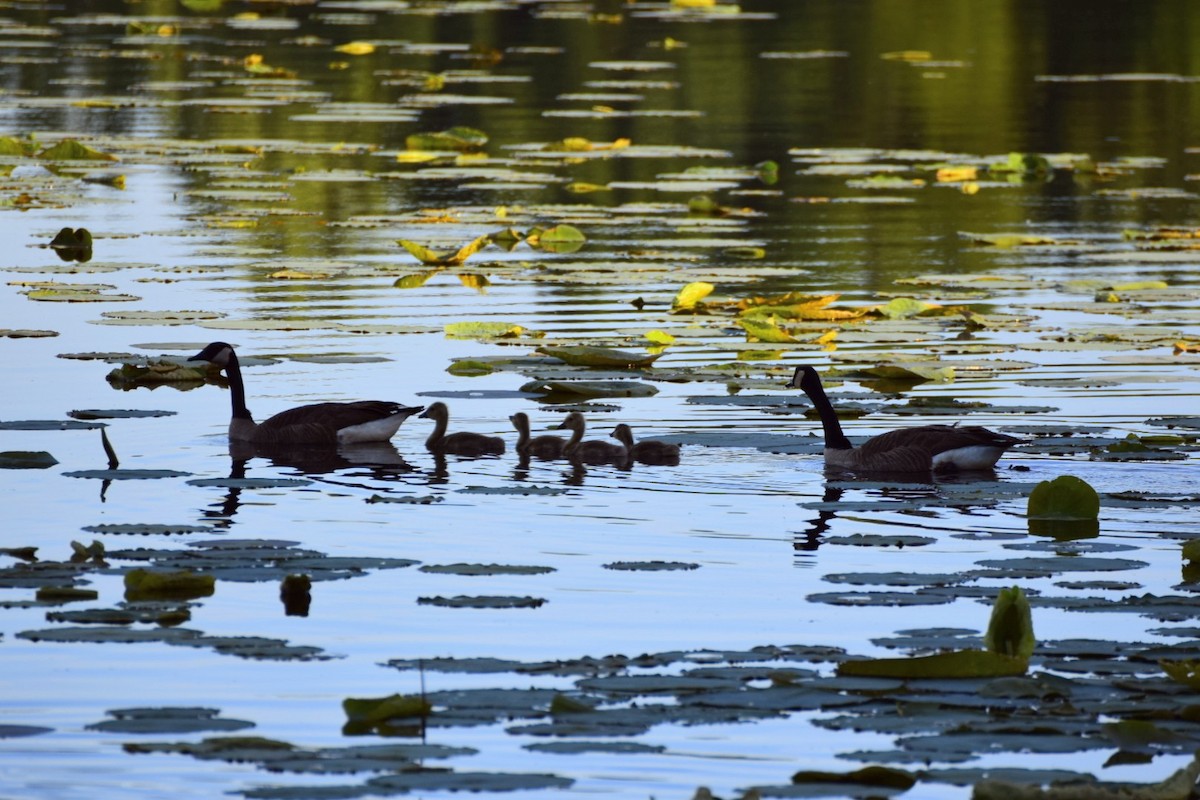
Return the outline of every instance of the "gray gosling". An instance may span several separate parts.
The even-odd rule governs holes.
[[[435,429],[425,442],[429,451],[436,454],[468,456],[497,455],[504,453],[505,447],[503,439],[478,433],[461,431],[446,435],[450,411],[444,402],[434,402],[419,417],[434,419]]]
[[[572,461],[595,465],[606,464],[627,465],[629,461],[629,452],[626,447],[599,440],[583,440],[586,424],[584,417],[579,411],[572,411],[556,428],[572,430],[572,434],[564,450],[564,455]]]
[[[562,458],[568,441],[559,436],[549,435],[530,436],[530,422],[527,414],[523,412],[516,412],[509,417],[518,433],[519,437],[516,447],[518,454],[522,456],[530,455],[545,460],[553,460]]]
[[[623,444],[630,453],[633,459],[641,463],[649,465],[678,465],[680,458],[680,449],[679,445],[656,440],[642,440],[635,442],[632,430],[629,425],[622,423],[617,425],[611,435]]]

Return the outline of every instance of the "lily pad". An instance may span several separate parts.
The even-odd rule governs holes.
[[[431,597],[419,597],[417,601],[419,605],[429,605],[453,608],[499,609],[528,608],[538,608],[545,603],[546,599],[527,596],[468,596],[460,595],[452,597],[435,596]]]
[[[51,454],[45,451],[0,451],[0,469],[45,469],[60,463]]]
[[[543,346],[538,348],[537,352],[553,357],[573,366],[604,367],[647,367],[659,358],[659,354],[636,353],[608,348],[588,346]]]

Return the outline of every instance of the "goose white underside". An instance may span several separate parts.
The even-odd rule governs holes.
[[[965,470],[981,470],[993,468],[1004,452],[1003,448],[981,445],[977,445],[945,451],[934,456],[932,460],[932,466],[934,470],[954,469]]]
[[[393,414],[392,416],[360,424],[339,429],[337,433],[337,439],[339,443],[348,444],[386,441],[392,437],[407,417],[407,414]]]

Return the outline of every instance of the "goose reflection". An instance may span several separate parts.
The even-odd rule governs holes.
[[[416,471],[390,442],[373,442],[324,446],[266,445],[247,442],[230,441],[229,446],[230,466],[226,491],[221,500],[201,510],[204,519],[217,527],[229,528],[242,502],[243,481],[247,480],[250,463],[255,459],[264,459],[274,467],[286,468],[292,475],[318,479],[323,483],[367,489],[372,489],[363,479],[393,482]]]
[[[244,442],[230,442],[229,451],[232,461],[247,461],[253,458],[262,458],[270,461],[273,465],[292,469],[304,475],[322,475],[352,468],[368,468],[374,476],[382,478],[392,475],[411,473],[416,469],[405,459],[390,441],[381,441],[321,446],[301,445],[267,445]]]

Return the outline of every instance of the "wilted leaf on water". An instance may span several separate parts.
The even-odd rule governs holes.
[[[317,279],[325,279],[331,277],[326,273],[306,272],[294,269],[284,269],[269,274],[268,277],[272,279],[304,280]]]
[[[764,318],[747,316],[737,320],[737,324],[745,330],[750,339],[768,343],[797,343],[799,340],[777,326],[771,317]]]
[[[572,366],[605,367],[616,367],[625,368],[650,366],[660,356],[653,354],[641,354],[609,348],[586,346],[543,346],[537,348],[537,352],[556,358]]]
[[[840,294],[824,295],[808,295],[792,292],[781,296],[744,298],[736,304],[742,316],[775,316],[783,319],[821,321],[857,319],[870,311],[870,307],[851,309],[831,309],[826,307],[839,298]]]
[[[670,334],[660,330],[651,330],[644,334],[646,340],[655,345],[663,347],[671,345],[676,341],[676,337]]]
[[[906,297],[897,297],[885,304],[874,309],[875,312],[889,319],[906,319],[938,307],[937,305]]]
[[[209,596],[215,592],[215,578],[211,575],[197,573],[184,570],[175,572],[153,572],[143,569],[136,569],[126,573],[124,579],[126,600],[179,599],[188,599]]]
[[[466,152],[477,150],[485,145],[489,139],[488,135],[480,130],[464,126],[458,126],[439,132],[426,132],[411,134],[406,137],[405,144],[407,149],[417,151],[442,150],[451,150]]]
[[[375,52],[376,46],[370,42],[360,41],[353,41],[333,48],[337,52],[353,56],[367,55]]]
[[[436,269],[432,271],[422,272],[403,276],[395,281],[393,287],[404,289],[418,288],[422,286],[433,276],[439,273]]]
[[[555,253],[572,253],[578,251],[586,240],[584,234],[572,225],[560,224],[547,229],[531,229],[527,234],[525,240],[528,245]]]
[[[970,236],[971,243],[978,245],[989,245],[1002,248],[1007,248],[1036,245],[1040,246],[1061,244],[1056,240],[1044,237],[1018,234],[974,234]]]
[[[502,322],[468,321],[469,322],[447,323],[444,327],[444,331],[447,336],[458,338],[482,339],[499,338],[517,338],[527,333],[526,329],[518,325]]]
[[[715,288],[714,284],[698,281],[686,285],[677,293],[672,303],[672,312],[674,313],[694,310],[698,302],[713,292]]]
[[[766,254],[766,249],[759,247],[743,246],[727,247],[721,252],[725,255],[735,258],[751,260],[764,258]]]
[[[444,266],[461,264],[472,255],[487,246],[491,241],[489,235],[485,235],[479,237],[455,251],[435,252],[424,246],[412,241],[401,239],[396,241],[424,264]]]
[[[485,293],[488,286],[491,286],[490,281],[485,275],[479,274],[459,274],[457,277],[462,285],[468,288],[473,289],[481,293]]]
[[[995,601],[984,640],[986,648],[990,652],[1012,657],[1027,659],[1032,655],[1036,642],[1033,630],[1029,603],[1021,589],[1014,586],[1000,591]]]
[[[45,469],[60,463],[51,454],[45,451],[0,451],[0,469]]]
[[[38,158],[50,160],[92,160],[115,161],[119,160],[116,156],[96,150],[73,139],[66,139],[38,153]]]

